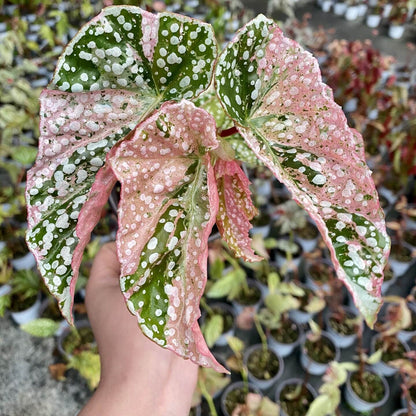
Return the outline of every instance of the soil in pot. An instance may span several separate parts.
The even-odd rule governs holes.
[[[91,327],[83,327],[78,329],[78,333],[72,330],[65,338],[62,343],[63,349],[69,354],[77,355],[83,351],[90,350],[96,350],[95,340]]]
[[[35,304],[36,300],[37,302],[38,295],[34,295],[26,298],[17,293],[11,295],[11,305],[9,308],[10,311],[15,312],[20,312],[28,309]]]
[[[253,351],[249,356],[247,362],[247,367],[248,369],[254,377],[260,380],[268,380],[274,377],[278,373],[280,365],[279,360],[275,353],[269,349],[264,350],[262,347],[258,349]]]
[[[297,384],[288,384],[281,391],[279,399],[282,410],[289,416],[304,416],[309,409],[310,405],[314,399],[314,397],[304,384],[301,385]]]
[[[260,301],[261,297],[261,293],[260,289],[256,286],[248,286],[248,288],[243,288],[236,298],[234,300],[239,304],[245,306],[255,305],[256,303]]]
[[[227,395],[224,400],[225,407],[229,415],[232,415],[233,411],[238,404],[244,404],[246,400],[246,396],[248,392],[252,392],[252,388],[248,387],[241,386],[230,391]]]
[[[306,339],[304,346],[308,356],[314,361],[318,363],[325,364],[335,359],[336,353],[335,347],[331,340],[323,336],[315,340]]]
[[[55,321],[59,321],[62,320],[62,316],[57,303],[55,300],[51,299],[47,301],[47,305],[43,311],[42,310],[41,317],[43,318],[50,319]]]
[[[381,338],[377,339],[375,343],[375,350],[383,349],[381,360],[386,363],[390,361],[403,358],[405,353],[406,353],[406,349],[402,343],[396,337],[392,336],[393,337]]]
[[[24,238],[22,237],[11,237],[7,242],[7,248],[12,254],[12,258],[15,259],[25,256],[29,251],[29,250],[26,243]]]
[[[384,270],[384,278],[383,282],[387,282],[391,280],[394,276],[394,274],[390,266],[387,263],[387,267]]]
[[[347,336],[355,334],[357,332],[358,326],[354,319],[356,317],[352,313],[345,311],[339,311],[333,312],[329,318],[329,323],[332,329],[336,332],[341,335]]]
[[[403,240],[407,243],[414,247],[416,247],[416,229],[410,229],[403,232]]]
[[[394,242],[391,246],[391,248],[390,257],[400,262],[407,263],[411,261],[412,259],[411,251],[408,247],[398,244],[394,244]]]
[[[318,237],[319,233],[317,227],[313,224],[309,222],[306,222],[306,225],[303,227],[295,230],[296,235],[301,238],[307,240],[312,240]]]
[[[299,337],[299,328],[294,322],[289,319],[282,320],[280,328],[270,330],[270,333],[273,338],[280,343],[285,344],[291,344],[297,341]]]
[[[351,375],[350,382],[352,388],[355,393],[363,400],[370,403],[374,403],[378,402],[383,399],[385,392],[385,388],[383,383],[380,377],[376,374],[368,371],[364,371],[361,378],[359,372],[356,372]]]
[[[318,262],[311,264],[311,265],[309,269],[309,273],[311,277],[317,284],[322,285],[329,283],[330,281],[334,279],[334,270],[332,266],[323,262]]]

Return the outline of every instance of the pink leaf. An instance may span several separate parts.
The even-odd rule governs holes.
[[[217,216],[217,226],[222,236],[233,251],[237,257],[241,257],[247,261],[258,261],[262,259],[261,257],[256,255],[251,247],[251,240],[249,236],[249,230],[251,227],[250,220],[258,213],[251,200],[251,193],[249,187],[249,181],[237,162],[233,161],[227,161],[219,159],[215,166],[215,171],[217,182],[219,198],[219,210]]]
[[[295,41],[286,38],[276,24],[263,16],[258,16],[238,33],[237,37],[226,49],[220,57],[216,72],[217,91],[227,111],[239,124],[238,129],[252,150],[291,191],[294,199],[304,207],[315,221],[329,249],[338,275],[350,290],[358,307],[371,327],[381,303],[381,286],[383,279],[383,270],[389,252],[390,244],[385,228],[384,217],[371,176],[371,172],[365,164],[362,137],[354,130],[349,128],[343,111],[333,100],[331,90],[322,82],[318,64],[309,52],[304,51]],[[228,74],[228,64],[236,68],[232,76],[224,84],[221,79]],[[236,77],[236,72],[251,73],[250,78]]]
[[[121,287],[131,312],[136,315],[143,333],[162,346],[200,365],[212,367],[220,371],[225,371],[208,350],[197,321],[200,315],[199,304],[206,282],[207,242],[218,208],[218,197],[213,169],[207,151],[218,146],[214,120],[208,113],[189,102],[183,101],[177,104],[167,103],[156,113],[138,127],[132,139],[123,142],[110,160],[115,173],[122,186],[119,213],[120,228],[117,238],[118,251],[121,264]]]
[[[103,167],[106,155],[115,143],[126,136],[135,125],[143,110],[134,92],[108,90],[73,94],[63,92],[44,90],[41,95],[41,114],[39,151],[35,165],[27,174],[28,228],[27,241],[38,262],[41,273],[49,290],[57,297],[64,316],[71,322],[71,311],[75,285],[83,250],[106,202],[115,178],[110,169]]]

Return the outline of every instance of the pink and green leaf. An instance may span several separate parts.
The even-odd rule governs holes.
[[[254,206],[251,200],[251,193],[249,187],[249,181],[237,162],[233,161],[226,161],[219,159],[215,165],[215,170],[219,199],[219,208],[216,222],[222,237],[237,257],[241,257],[247,261],[259,261],[263,259],[256,255],[251,247],[251,240],[249,236],[249,230],[251,227],[250,220],[257,214],[257,210]]]
[[[217,92],[226,110],[238,125],[238,129],[249,146],[263,163],[269,167],[277,178],[286,184],[296,201],[304,207],[315,221],[327,244],[338,275],[350,290],[358,307],[371,326],[381,303],[380,295],[383,278],[383,269],[389,252],[390,242],[385,230],[384,217],[370,172],[365,163],[362,138],[357,132],[349,128],[341,108],[334,102],[330,89],[322,82],[318,64],[311,54],[303,50],[295,41],[285,38],[276,24],[263,16],[259,16],[243,28],[220,56],[216,71],[216,84]]]
[[[170,13],[153,14],[133,6],[113,6],[105,8],[102,12],[83,27],[69,44],[60,58],[52,82],[54,88],[69,92],[92,91],[104,89],[122,89],[133,90],[147,101],[154,101],[155,105],[163,101],[195,98],[211,84],[213,67],[217,54],[217,46],[212,27],[198,20]]]
[[[123,139],[163,101],[195,97],[210,85],[217,48],[212,29],[209,25],[189,18],[167,13],[154,15],[135,7],[116,6],[104,9],[102,13],[85,25],[68,45],[60,58],[51,85],[41,94],[41,114],[39,152],[35,166],[28,174],[27,189],[29,228],[27,236],[28,244],[37,259],[39,267],[49,290],[56,296],[64,316],[71,322],[72,301],[82,253],[116,179],[111,170],[105,166],[106,156],[115,144]]]
[[[165,103],[160,110],[141,124],[131,139],[121,143],[110,163],[121,185],[121,200],[119,208],[119,232],[117,238],[118,251],[121,264],[121,287],[130,310],[136,316],[144,334],[162,346],[202,366],[211,366],[220,371],[224,371],[209,351],[204,340],[197,321],[200,315],[199,304],[207,278],[206,266],[208,250],[207,243],[218,208],[218,197],[213,169],[207,151],[218,146],[214,120],[206,111],[197,108],[187,100],[177,104]]]

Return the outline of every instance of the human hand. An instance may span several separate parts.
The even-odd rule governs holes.
[[[94,260],[86,290],[86,305],[89,318],[97,342],[101,363],[101,377],[99,386],[96,391],[79,416],[143,416],[152,414],[152,416],[188,416],[192,397],[197,379],[198,366],[157,345],[144,336],[138,327],[137,318],[128,311],[119,284],[120,266],[117,256],[115,243],[108,243],[101,248]]]

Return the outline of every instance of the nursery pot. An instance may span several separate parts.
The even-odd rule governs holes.
[[[414,398],[415,396],[416,391],[416,387],[412,387],[410,390],[409,394],[411,395],[410,400],[410,406],[413,415],[416,414],[416,402]],[[406,397],[402,395],[401,398],[401,403],[404,408],[408,409],[408,402],[407,397]],[[404,414],[408,415],[408,413],[406,413]]]
[[[241,381],[230,384],[224,391],[221,397],[220,405],[224,416],[231,416],[234,407],[232,407],[233,403],[237,404],[245,402],[245,397],[246,395],[244,382]],[[255,393],[262,395],[259,389],[251,383],[248,383],[248,392]]]
[[[279,383],[278,387],[276,391],[275,400],[281,407],[280,416],[293,416],[293,414],[300,415],[305,415],[317,394],[313,387],[308,383],[304,384],[303,380],[298,378],[291,378]],[[304,388],[300,392],[302,400],[298,397],[291,399],[285,399],[285,395],[294,392],[298,386],[303,384]]]
[[[381,21],[381,16],[379,15],[371,15],[371,14],[367,16],[366,21],[366,25],[371,28],[375,28],[379,26]]]
[[[223,315],[224,327],[224,331],[220,336],[215,342],[215,346],[223,347],[227,345],[227,338],[234,335],[235,327],[235,317],[236,319],[234,308],[230,305],[226,303],[222,302],[216,302],[209,305],[214,312],[218,311],[222,311],[219,314]],[[209,318],[208,313],[204,311],[202,316],[204,321],[205,321]]]
[[[412,249],[407,246],[406,243],[399,244],[397,241],[392,240],[391,247],[390,255],[388,261],[389,264],[393,272],[396,276],[400,276],[404,274],[412,264],[414,260],[412,256]]]
[[[394,285],[397,280],[398,276],[394,273],[389,264],[388,266],[384,272],[384,278],[381,289],[382,295],[385,295],[390,287]]]
[[[312,333],[310,331],[305,334],[304,341],[301,347],[301,354],[300,358],[301,364],[304,370],[313,375],[320,375],[324,374],[328,367],[331,361],[338,361],[340,356],[340,351],[329,333],[323,330],[320,340],[315,341],[319,343],[319,350],[323,352],[325,351],[328,352],[328,357],[322,357],[322,360],[318,361],[316,357],[311,357],[307,347],[310,342],[308,339],[308,335]]]
[[[313,317],[316,314],[310,313],[300,308],[298,309],[293,309],[289,311],[289,316],[291,320],[292,320],[299,325],[308,323]],[[303,285],[302,284],[302,289],[304,289],[306,293],[305,294],[306,297],[309,292],[312,296],[313,294],[313,290]],[[304,302],[307,304],[308,303],[307,298],[303,297],[299,299],[301,300],[301,303]]]
[[[247,283],[249,287],[250,291],[250,296],[246,299],[241,297],[237,297],[231,302],[234,308],[237,316],[241,314],[245,308],[249,307],[253,309],[256,313],[258,309],[262,300],[260,284],[256,280],[252,279],[247,279]]]
[[[340,16],[344,15],[347,9],[347,4],[343,2],[338,2],[334,4],[334,14]]]
[[[34,256],[31,252],[27,252],[24,256],[16,258],[11,260],[11,264],[15,270],[24,270],[33,268],[36,264],[36,261]]]
[[[396,410],[392,415],[393,416],[408,416],[408,410],[406,409],[398,409],[400,410]]]
[[[407,328],[400,331],[397,335],[398,339],[402,342],[407,342],[411,340],[415,335],[416,337],[416,304],[412,303],[408,303],[407,307],[408,306],[410,310],[412,316],[411,321],[411,326]]]
[[[330,293],[331,289],[329,282],[331,278],[335,280],[335,270],[330,260],[320,259],[317,261],[308,261],[305,266],[304,272],[306,285],[313,290],[322,290],[326,293]]]
[[[296,230],[296,240],[301,246],[304,253],[313,251],[317,246],[320,234],[315,224],[311,221],[307,221],[306,226],[302,229]]]
[[[285,252],[281,250],[277,249],[272,249],[272,253],[274,260],[275,265],[279,268],[283,268],[287,261],[287,256]],[[293,242],[297,247],[297,251],[291,255],[291,261],[298,269],[302,258],[303,251],[302,246],[298,241],[296,237]]]
[[[401,39],[404,33],[405,29],[404,25],[390,25],[388,31],[388,36],[393,39]]]
[[[268,347],[265,352],[262,344],[256,344],[249,347],[245,350],[243,359],[248,371],[248,378],[251,383],[263,391],[268,389],[283,375],[284,365],[283,359],[272,349]]]
[[[96,347],[96,343],[94,337],[92,333],[91,326],[88,320],[82,320],[75,322],[75,326],[79,332],[81,338],[80,342],[77,338],[73,333],[72,327],[68,327],[64,329],[60,335],[57,340],[57,347],[62,356],[70,360],[71,357],[76,354],[76,350],[78,349],[82,350],[94,348]]]
[[[398,370],[392,366],[388,365],[386,361],[383,361],[383,357],[385,359],[387,353],[383,353],[382,359],[380,361],[373,365],[373,367],[376,372],[385,376],[391,376],[395,374]],[[400,354],[391,358],[389,361],[394,359],[403,358],[404,353],[409,352],[410,348],[406,342],[400,341],[397,337],[397,342],[401,345],[403,350],[403,354]],[[372,337],[371,342],[371,353],[374,353],[377,349],[377,342],[380,338],[380,334],[377,334]]]
[[[367,377],[376,377],[377,380],[380,380],[379,387],[384,387],[384,393],[379,400],[370,402],[363,399],[353,388],[351,382],[351,378],[357,373],[350,373],[348,376],[344,392],[346,401],[350,407],[359,412],[370,412],[374,409],[382,406],[387,400],[389,396],[390,392],[389,386],[385,378],[381,375],[374,372],[370,370],[366,369],[364,374],[371,374]],[[363,390],[366,390],[365,386],[363,386]]]
[[[323,0],[321,4],[321,8],[323,12],[329,12],[333,4],[333,0]]]
[[[0,297],[9,294],[12,289],[12,287],[8,284],[2,284],[4,285],[0,285]]]
[[[293,321],[288,319],[282,323],[282,327],[280,333],[279,330],[271,330],[269,335],[267,339],[269,344],[271,348],[277,352],[281,357],[285,357],[291,354],[298,345],[303,337],[303,331],[302,326],[298,325]]]
[[[14,322],[20,325],[27,323],[38,318],[39,316],[40,309],[41,303],[41,293],[39,292],[34,303],[26,309],[19,311],[11,311],[11,316]]]
[[[360,13],[359,6],[349,6],[346,11],[345,14],[345,19],[349,21],[351,21],[356,20],[359,16],[359,11]]]
[[[342,322],[334,322],[334,313],[327,313],[325,316],[326,331],[331,335],[334,342],[339,348],[348,348],[353,344],[357,337],[357,332],[358,327],[352,329],[348,327]],[[354,309],[344,306],[342,308],[346,318],[348,319],[352,319],[358,315],[352,310]]]

